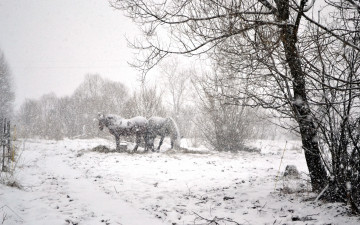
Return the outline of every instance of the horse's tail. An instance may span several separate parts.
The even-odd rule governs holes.
[[[171,133],[170,135],[171,141],[172,142],[174,143],[174,147],[179,148],[180,146],[180,142],[181,138],[179,129],[177,124],[173,118],[169,117],[168,119],[170,123]]]

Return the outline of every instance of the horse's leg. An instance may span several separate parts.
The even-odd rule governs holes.
[[[156,151],[154,149],[154,143],[155,137],[153,136],[149,138],[149,146],[152,152]]]
[[[144,142],[144,152],[148,151],[148,145],[147,136],[145,135],[143,136]]]
[[[138,150],[137,149],[141,141],[141,136],[140,135],[136,135],[136,144],[133,150],[134,152]]]
[[[148,152],[150,148],[152,151],[150,144],[151,143],[150,140],[150,136],[146,134],[143,138],[144,138],[145,146],[144,152]]]
[[[173,149],[174,143],[174,141],[171,137],[171,149]]]
[[[116,151],[120,152],[121,151],[120,146],[120,137],[116,135],[115,134],[116,147]]]
[[[162,144],[165,137],[165,135],[163,136],[161,136],[161,138],[159,142],[159,147],[158,145],[157,151],[160,151],[160,148]]]

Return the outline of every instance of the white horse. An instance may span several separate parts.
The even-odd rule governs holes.
[[[120,152],[120,136],[127,136],[136,135],[136,144],[133,151],[136,151],[141,141],[141,137],[143,137],[145,142],[145,151],[147,147],[146,135],[148,122],[146,118],[140,116],[134,117],[130,119],[125,119],[117,115],[111,115],[113,114],[106,115],[100,114],[98,115],[99,125],[99,129],[102,131],[105,125],[111,134],[115,136],[116,146],[116,150]]]

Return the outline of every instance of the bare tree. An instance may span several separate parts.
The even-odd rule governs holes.
[[[188,137],[190,133],[194,133],[194,127],[193,120],[194,116],[192,112],[194,111],[195,106],[193,102],[196,95],[194,88],[191,82],[191,77],[193,77],[195,73],[195,70],[184,64],[180,62],[179,58],[175,57],[163,62],[160,66],[161,75],[162,81],[162,85],[166,93],[169,98],[164,98],[164,102],[169,104],[171,108],[167,110],[170,114],[177,122],[182,136]]]
[[[38,124],[40,133],[41,136],[47,139],[54,139],[58,140],[63,138],[62,134],[60,132],[62,123],[63,122],[59,120],[60,116],[59,113],[58,100],[57,96],[53,93],[49,93],[49,94],[44,95],[40,98],[39,102],[40,110],[40,114],[37,116],[41,119],[40,120]]]
[[[135,92],[126,104],[125,107],[125,113],[126,117],[131,117],[140,115],[149,118],[153,116],[159,116],[163,117],[167,114],[162,102],[162,95],[158,91],[157,86],[147,87],[144,83],[140,90]]]
[[[174,115],[178,116],[182,110],[182,107],[184,107],[187,96],[188,98],[188,93],[192,85],[190,83],[190,79],[194,72],[190,69],[186,68],[182,68],[178,67],[181,66],[179,61],[176,57],[160,65],[161,69],[162,76],[165,80],[164,84],[165,88],[169,93],[170,98],[171,96],[170,103],[173,108],[172,110]]]
[[[125,104],[129,98],[127,88],[123,84],[116,82],[112,82],[108,80],[104,79],[98,74],[86,74],[84,81],[75,91],[72,97],[74,102],[73,115],[76,119],[76,127],[78,127],[78,135],[82,135],[93,136],[97,135],[98,130],[97,125],[93,120],[99,112],[104,113],[120,114],[121,115],[125,113]]]
[[[255,124],[253,120],[255,110],[246,106],[246,98],[243,99],[243,104],[232,104],[225,98],[216,97],[220,94],[223,95],[230,94],[228,89],[219,83],[218,74],[213,75],[207,75],[193,84],[197,87],[197,91],[200,97],[200,114],[197,118],[197,125],[205,139],[212,147],[218,151],[228,151],[235,152],[245,150],[244,142],[253,136],[253,127]]]
[[[360,52],[354,48],[346,46],[335,37],[320,29],[316,26],[309,24],[306,32],[304,38],[308,40],[309,46],[308,50],[305,52],[307,57],[303,57],[307,64],[306,70],[308,74],[309,96],[311,96],[312,113],[318,133],[317,139],[321,144],[325,164],[331,176],[328,190],[325,194],[332,200],[348,202],[354,212],[360,213],[356,204],[360,202],[359,179],[358,175],[360,171],[360,151],[359,147],[360,141],[359,123],[360,113]],[[357,13],[359,8],[353,7],[353,1],[328,1],[339,10],[330,15],[338,22],[327,25],[329,29],[344,32],[341,36],[345,38],[349,42],[360,45],[360,18]]]
[[[5,58],[5,57],[1,50],[0,51],[0,118],[8,118],[12,117],[13,111],[13,105],[15,97],[15,96],[12,85],[12,79],[10,70]]]
[[[26,137],[24,138],[30,137],[39,136],[41,131],[40,124],[40,114],[41,116],[40,110],[40,106],[39,102],[34,100],[26,99],[24,103],[21,105],[19,110],[17,113],[17,120],[18,128],[18,133],[20,137]]]

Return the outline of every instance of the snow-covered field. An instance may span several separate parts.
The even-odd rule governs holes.
[[[309,187],[306,178],[307,171],[304,156],[300,148],[300,143],[295,141],[289,142],[285,145],[285,141],[255,141],[249,144],[261,148],[261,153],[242,152],[237,154],[229,153],[219,153],[201,150],[191,153],[164,151],[169,145],[164,145],[161,153],[104,153],[92,151],[92,148],[101,144],[114,148],[114,142],[102,139],[91,140],[65,140],[61,141],[27,140],[24,146],[20,146],[21,156],[14,177],[21,186],[21,189],[0,184],[0,224],[107,224],[140,225],[173,224],[360,224],[359,218],[348,216],[342,204],[332,204],[314,200],[314,195],[307,191]],[[287,164],[294,164],[302,173],[302,179],[292,179],[276,178],[284,148],[286,148],[279,176]],[[290,188],[299,188],[300,192],[288,194]],[[3,181],[6,174],[2,173]]]

